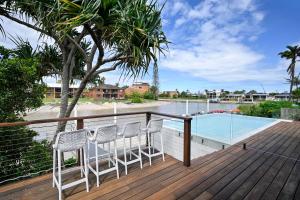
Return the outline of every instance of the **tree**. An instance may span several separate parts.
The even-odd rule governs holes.
[[[297,90],[299,88],[300,82],[300,77],[299,79],[300,74],[297,75],[299,76],[294,77],[293,84],[296,88]],[[287,80],[287,83],[291,84],[291,81],[293,81],[289,78],[285,80]]]
[[[40,32],[42,36],[46,36],[52,38],[59,49],[62,56],[61,61],[63,68],[59,69],[53,64],[50,65],[60,72],[62,80],[62,92],[59,118],[69,117],[72,111],[88,82],[96,76],[100,74],[118,69],[120,69],[125,76],[131,76],[135,77],[146,73],[151,63],[156,64],[158,54],[164,52],[164,46],[167,45],[167,40],[162,30],[161,19],[161,9],[156,1],[138,0],[96,0],[92,1],[64,0],[39,1],[33,0],[29,0],[7,1],[3,0],[0,9],[0,15]],[[74,72],[78,68],[76,60],[76,54],[82,55],[82,60],[84,67],[79,87],[70,104],[68,101],[68,94],[70,81],[74,78]],[[31,20],[16,17],[16,13],[25,16],[29,16]],[[65,129],[65,123],[60,123],[58,127],[58,131]]]
[[[293,93],[293,98],[296,99],[297,102],[299,102],[300,96],[300,88],[295,88],[297,89],[293,90],[292,95]]]
[[[247,93],[252,94],[256,94],[258,92],[255,90],[251,90]]]
[[[245,90],[237,90],[232,93],[236,94],[245,94]]]
[[[45,91],[45,86],[39,83],[40,77],[39,73],[40,65],[39,59],[33,51],[27,51],[31,49],[27,46],[22,45],[14,49],[7,49],[3,47],[0,47],[1,62],[0,63],[0,122],[10,122],[21,121],[23,120],[22,116],[25,115],[27,110],[37,108],[41,106]],[[37,135],[37,133],[25,126],[19,126],[15,127],[4,127],[0,128],[1,135],[0,146],[0,182],[8,179],[33,173],[38,173],[43,170],[50,168],[52,163],[50,145],[47,141],[37,142],[32,139]]]
[[[154,94],[154,98],[157,100],[158,99],[159,91],[159,77],[158,66],[156,63],[153,68],[153,86],[151,87],[152,89],[152,93]]]
[[[290,102],[292,98],[292,94],[294,83],[295,74],[296,60],[299,55],[300,57],[300,47],[296,46],[288,46],[286,47],[288,50],[281,52],[278,54],[282,57],[280,58],[284,58],[288,60],[291,60],[291,62],[287,69],[287,71],[290,77],[290,94],[289,98]]]

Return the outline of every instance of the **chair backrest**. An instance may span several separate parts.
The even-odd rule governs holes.
[[[127,138],[136,136],[140,135],[141,131],[141,122],[132,122],[125,124],[125,126],[124,126],[122,134],[123,134],[123,137]]]
[[[95,137],[96,141],[100,144],[107,143],[116,140],[117,136],[117,125],[115,124],[111,124],[109,125],[105,125],[97,128],[95,134],[96,134]]]
[[[163,119],[153,119],[149,121],[147,127],[149,132],[151,133],[160,132],[163,126]]]
[[[89,131],[85,129],[81,129],[79,130],[64,132],[62,132],[58,133],[56,140],[56,141],[53,147],[61,151],[61,152],[70,151],[76,150],[82,148],[86,144],[87,140],[87,135]]]

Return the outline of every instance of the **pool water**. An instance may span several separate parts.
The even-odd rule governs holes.
[[[258,117],[247,116],[234,114],[222,113],[215,113],[213,114],[206,114],[202,115],[194,116],[192,122],[192,135],[194,135],[224,143],[228,144],[232,144],[237,142],[250,136],[274,124],[278,121],[277,119]],[[183,131],[183,123],[181,122],[168,120],[164,122],[164,126],[170,128],[178,130]]]

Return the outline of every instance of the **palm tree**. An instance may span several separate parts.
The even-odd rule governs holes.
[[[293,82],[293,84],[296,88],[297,90],[299,88],[300,82],[300,74],[299,72],[298,76],[295,76]],[[287,83],[291,84],[291,80],[292,79],[288,78],[286,79]]]
[[[299,55],[300,57],[300,47],[296,46],[288,46],[286,47],[288,50],[281,52],[278,54],[282,57],[280,58],[284,58],[288,60],[291,60],[291,62],[287,69],[287,71],[290,76],[290,94],[289,99],[291,102],[292,96],[292,92],[294,84],[295,74],[296,60]]]
[[[61,68],[51,65],[61,72],[62,81],[60,113],[59,118],[69,117],[79,98],[87,84],[95,77],[100,74],[118,69],[122,71],[124,75],[135,77],[146,74],[151,63],[156,63],[160,53],[164,52],[168,42],[162,29],[161,16],[162,6],[159,5],[157,1],[137,0],[96,0],[92,1],[62,0],[41,1],[33,0],[0,0],[0,16],[2,16],[41,33],[42,36],[46,36],[52,38],[59,49],[61,56]],[[68,98],[69,85],[74,76],[76,70],[82,72],[81,80],[79,88],[70,104]],[[77,66],[78,60],[76,60],[77,54],[81,55],[79,62],[83,63],[84,69],[78,70],[82,65]],[[62,131],[65,127],[65,123],[60,123],[57,131]],[[22,18],[18,18],[19,14],[21,16],[28,16],[30,20]]]
[[[155,100],[159,99],[158,98],[159,92],[159,76],[158,65],[156,64],[154,64],[153,69],[153,86],[154,90],[153,93],[154,91]]]

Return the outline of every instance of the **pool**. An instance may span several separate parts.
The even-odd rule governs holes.
[[[233,144],[246,138],[279,122],[279,120],[270,118],[256,117],[224,113],[214,113],[212,114],[206,114],[202,115],[194,116],[192,122],[192,135],[198,136],[223,143],[228,144]],[[183,123],[181,122],[168,120],[164,122],[164,127],[178,130],[183,132]]]

